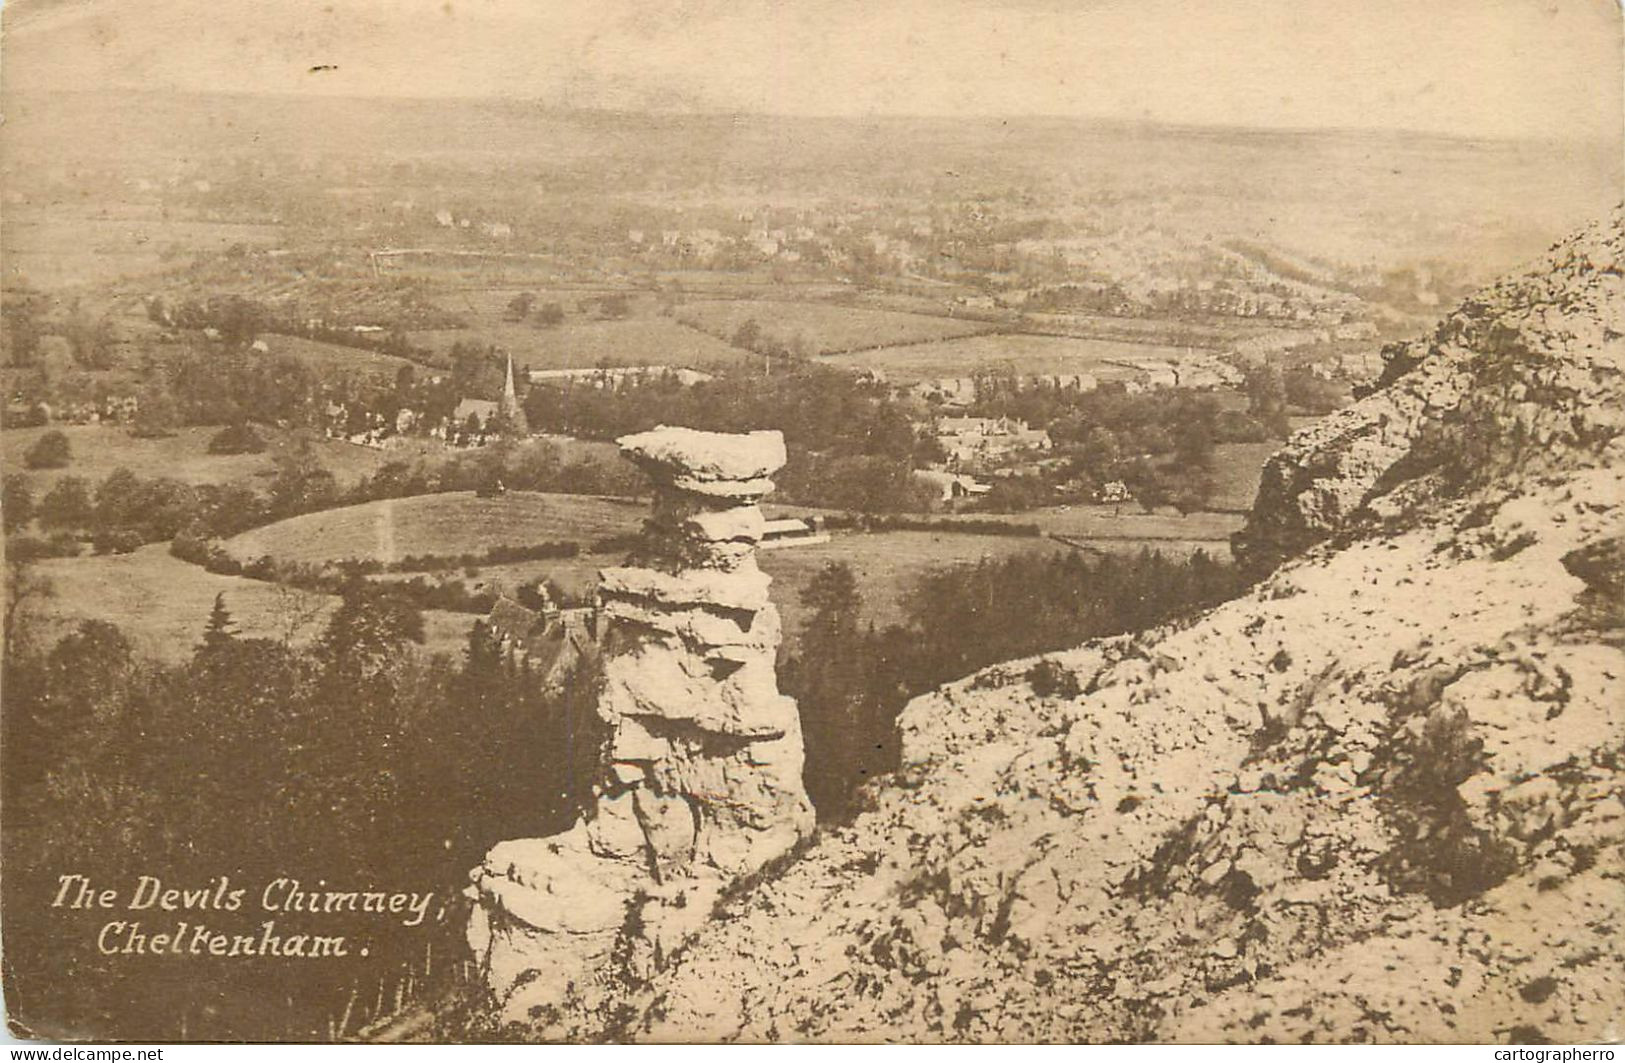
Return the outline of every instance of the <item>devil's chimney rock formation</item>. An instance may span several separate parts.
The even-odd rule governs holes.
[[[603,681],[597,711],[609,732],[591,809],[570,831],[552,837],[501,842],[472,874],[474,909],[468,937],[507,1019],[536,1023],[568,992],[578,999],[626,972],[611,967],[646,966],[704,919],[723,886],[786,852],[813,827],[813,814],[801,782],[803,751],[796,704],[778,692],[773,664],[782,628],[754,554],[765,524],[757,503],[773,486],[770,476],[786,461],[780,432],[733,435],[664,427],[619,440],[623,452],[654,480],[653,515],[636,565],[604,570],[599,587]]]

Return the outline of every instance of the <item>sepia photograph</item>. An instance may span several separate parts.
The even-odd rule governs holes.
[[[1625,1036],[1625,15],[1613,0],[10,0],[0,12],[0,553],[0,982],[9,1037],[28,1044],[1611,1045]]]

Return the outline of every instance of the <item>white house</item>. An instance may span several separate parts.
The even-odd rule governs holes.
[[[765,522],[763,535],[759,545],[761,549],[768,549],[825,542],[829,541],[830,536],[823,528],[820,518],[788,518],[770,519]]]

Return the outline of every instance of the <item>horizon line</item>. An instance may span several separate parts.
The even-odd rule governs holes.
[[[1604,146],[1625,140],[1625,119],[1613,136],[1558,129],[1524,134],[1467,132],[1403,125],[1305,125],[1259,124],[1103,114],[1032,112],[1011,113],[851,112],[822,113],[739,109],[648,109],[563,103],[538,96],[451,93],[428,95],[194,88],[109,86],[90,87],[22,86],[6,89],[5,96],[44,94],[89,96],[99,94],[284,100],[296,102],[335,101],[366,103],[486,103],[531,106],[558,113],[642,118],[773,119],[837,122],[893,121],[1003,122],[1018,121],[1073,122],[1155,127],[1163,129],[1286,135],[1417,136],[1468,142],[1516,144],[1539,143],[1590,144]]]

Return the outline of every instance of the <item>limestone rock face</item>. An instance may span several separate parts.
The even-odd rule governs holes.
[[[1386,369],[1368,396],[1300,432],[1267,463],[1248,526],[1238,537],[1237,551],[1263,569],[1339,532],[1365,527],[1513,473],[1598,463],[1602,446],[1625,427],[1625,413],[1616,400],[1619,340],[1625,332],[1625,258],[1616,218],[1556,247],[1537,272],[1499,282],[1471,297],[1428,336],[1385,348]]]
[[[813,812],[801,782],[803,751],[796,704],[777,690],[774,665],[782,624],[754,555],[765,522],[756,504],[786,457],[780,432],[726,435],[665,427],[621,439],[623,453],[650,473],[655,489],[646,547],[632,565],[604,570],[598,587],[603,680],[597,710],[609,733],[592,810],[565,835],[503,843],[472,873],[475,907],[468,938],[507,1020],[546,1026],[564,1005],[606,993],[635,969],[645,972],[703,919],[723,886],[789,851],[813,827]]]
[[[1191,621],[1050,655],[1084,693],[1070,699],[1038,694],[1026,677],[1034,661],[1005,663],[916,700],[903,712],[901,784],[871,790],[868,810],[848,827],[827,832],[782,873],[727,897],[678,959],[618,1002],[636,1035],[655,1041],[1486,1041],[1613,1042],[1625,1034],[1625,940],[1618,931],[1625,866],[1625,613],[1618,599],[1625,507],[1625,279],[1619,271],[1625,231],[1618,217],[1564,243],[1527,276],[1490,289],[1397,359],[1383,388],[1289,447],[1260,493],[1254,534],[1327,540],[1288,560],[1248,593]],[[578,1033],[602,1034],[601,1021],[580,1012]]]

